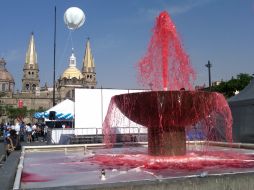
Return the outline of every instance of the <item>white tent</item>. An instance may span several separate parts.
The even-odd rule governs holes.
[[[56,119],[61,120],[70,120],[74,118],[74,102],[68,99],[66,99],[48,110],[44,112],[44,116],[46,119],[49,118],[49,115],[51,111],[55,111],[56,113],[55,112]]]

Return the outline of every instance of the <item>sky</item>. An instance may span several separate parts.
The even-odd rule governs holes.
[[[20,90],[26,51],[32,32],[34,33],[36,49],[38,55],[39,75],[42,87],[46,83],[51,87],[53,82],[54,22],[54,6],[57,10],[56,17],[56,78],[57,80],[68,66],[71,53],[72,43],[77,60],[77,66],[81,71],[86,42],[89,36],[96,67],[97,87],[110,88],[137,89],[141,87],[137,80],[136,63],[145,55],[152,32],[156,17],[163,11],[168,11],[175,25],[185,50],[189,56],[192,65],[197,74],[193,85],[208,85],[208,70],[205,64],[210,60],[212,64],[211,73],[212,81],[228,80],[240,73],[254,74],[254,0],[127,0],[27,0],[0,0],[0,54],[7,62],[6,68],[11,73],[15,80],[15,88]],[[64,12],[70,7],[79,7],[85,12],[86,18],[85,24],[80,28],[71,32],[65,25],[63,19]]]

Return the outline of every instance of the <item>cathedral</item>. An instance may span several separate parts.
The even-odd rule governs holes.
[[[41,86],[40,81],[39,64],[37,58],[37,54],[35,46],[35,40],[34,35],[32,32],[25,57],[25,62],[23,68],[22,86],[20,91],[14,91],[15,85],[15,81],[13,77],[10,72],[6,68],[6,64],[9,62],[3,58],[0,59],[0,106],[4,106],[21,107],[25,106],[29,110],[39,110],[37,109],[45,110],[53,106],[53,87],[48,87],[47,85]],[[74,96],[75,88],[95,88],[97,83],[96,79],[95,64],[90,45],[90,41],[91,40],[87,39],[82,65],[82,69],[80,70],[77,68],[76,59],[73,49],[69,59],[69,64],[65,71],[61,75],[55,82],[55,102],[58,103],[68,98],[69,99],[74,100]],[[0,123],[3,118],[4,114],[0,114]]]

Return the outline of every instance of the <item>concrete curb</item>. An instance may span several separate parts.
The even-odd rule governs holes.
[[[20,155],[20,151],[13,151],[7,158],[7,159],[4,164],[0,169],[0,188],[4,190],[7,190],[12,189],[14,180],[15,178],[16,173],[18,164],[19,163]]]

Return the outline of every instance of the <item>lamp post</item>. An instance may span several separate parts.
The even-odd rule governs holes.
[[[209,91],[211,91],[211,69],[212,65],[208,59],[208,64],[205,65],[208,69],[209,83]]]
[[[55,5],[54,12],[54,54],[53,69],[53,106],[57,105],[56,104],[55,99],[55,67],[56,51],[56,7]]]

